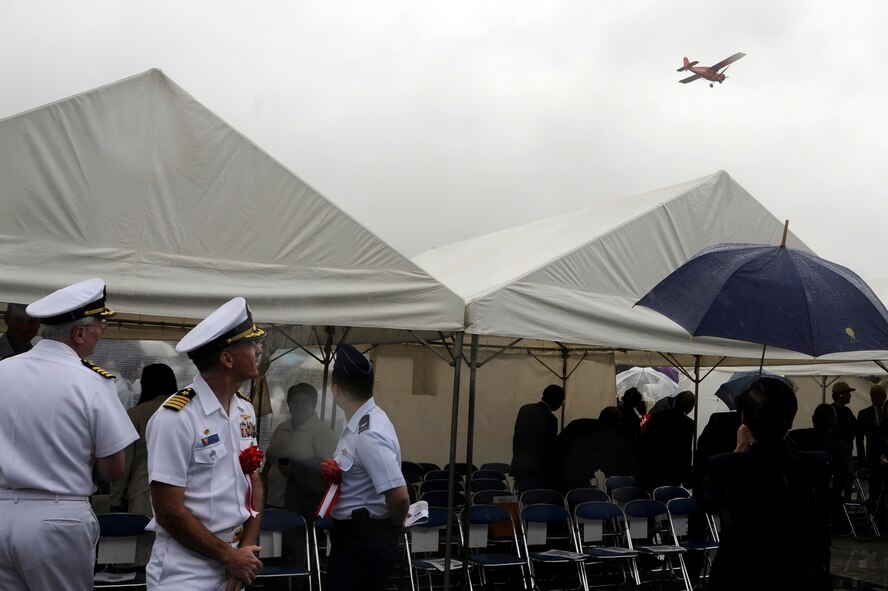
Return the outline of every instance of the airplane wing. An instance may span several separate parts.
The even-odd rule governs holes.
[[[746,55],[745,53],[739,52],[711,66],[710,69],[715,72],[716,72],[740,59]]]
[[[685,84],[701,78],[701,75],[697,74],[693,74],[695,75],[690,76],[679,81],[681,83]]]

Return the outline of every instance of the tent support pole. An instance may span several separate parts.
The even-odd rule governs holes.
[[[826,389],[827,387],[826,382],[827,380],[826,376],[821,376],[821,381],[822,399],[821,403],[824,404],[826,403]]]
[[[696,455],[697,447],[697,438],[700,400],[699,395],[699,385],[701,380],[700,375],[700,367],[701,359],[700,355],[694,355],[694,388],[695,392],[694,419],[694,427],[692,465]]]
[[[565,426],[565,414],[567,397],[566,396],[567,392],[568,368],[568,364],[569,352],[568,348],[561,345],[562,363],[562,372],[561,376],[562,384],[562,388],[565,394],[565,401],[561,407],[561,415],[559,432],[563,430]]]
[[[332,355],[331,352],[333,337],[333,328],[329,326],[325,327],[326,339],[322,352],[323,374],[322,388],[321,413],[320,417],[322,421],[325,420],[329,372],[329,366]],[[335,416],[335,412],[331,413]]]
[[[452,546],[450,542],[453,536],[454,488],[459,409],[460,383],[460,375],[463,359],[463,346],[464,332],[459,332],[454,335],[453,352],[453,364],[454,370],[452,404],[451,429],[448,484],[448,507],[445,540],[446,538],[445,550],[444,577],[443,584],[445,589],[450,589],[450,565]]]
[[[466,460],[467,468],[465,488],[466,492],[465,509],[462,513],[464,528],[465,542],[462,546],[463,552],[461,558],[464,565],[468,565],[470,527],[469,522],[471,506],[471,494],[473,455],[476,390],[477,362],[478,358],[478,334],[471,335],[469,391],[468,406],[466,452]],[[466,568],[462,587],[464,591],[469,589],[468,571]],[[450,589],[445,584],[444,589]],[[448,547],[450,539],[448,535]]]

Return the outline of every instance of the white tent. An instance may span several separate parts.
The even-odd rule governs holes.
[[[0,245],[0,300],[29,302],[66,284],[95,275],[107,280],[110,304],[118,311],[167,317],[201,318],[230,297],[245,296],[258,322],[453,331],[463,328],[463,301],[404,256],[395,251],[181,89],[158,70],[151,71],[0,121]]]
[[[762,346],[706,337],[690,339],[682,328],[654,311],[633,305],[669,273],[705,247],[720,243],[780,243],[783,225],[723,170],[705,177],[652,192],[430,250],[412,259],[466,300],[466,331],[471,334],[521,337],[568,343],[596,345],[618,349],[759,358]],[[768,348],[769,359],[804,359],[805,355]],[[790,232],[786,246],[811,251]],[[843,359],[870,359],[870,354],[844,354]]]

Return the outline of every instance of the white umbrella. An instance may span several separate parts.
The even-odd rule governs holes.
[[[646,402],[655,403],[661,399],[677,395],[679,391],[678,386],[670,377],[652,368],[634,367],[616,375],[616,384],[617,398],[621,400],[625,391],[633,387],[637,388]]]

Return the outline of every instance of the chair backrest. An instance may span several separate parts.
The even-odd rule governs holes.
[[[421,524],[413,525],[407,529],[405,540],[410,554],[424,554],[430,557],[444,554],[440,550],[446,543],[447,510],[443,508],[429,507],[429,519]],[[458,546],[452,554],[453,558],[459,558],[458,549],[462,546],[463,540],[461,525],[457,514],[453,514],[451,523],[452,531],[458,541]]]
[[[868,468],[861,468],[856,471],[854,482],[855,483],[859,500],[868,501],[870,494],[870,484],[874,479],[881,478],[877,474],[875,470]]]
[[[449,470],[443,470],[439,469],[437,470],[430,470],[424,474],[423,481],[440,480],[449,481]],[[464,480],[463,475],[457,472],[455,474],[455,481],[461,482]]]
[[[573,512],[578,504],[591,501],[604,502],[610,502],[611,500],[605,492],[596,488],[578,488],[570,490],[566,495],[565,498],[569,512]]]
[[[650,496],[648,492],[641,488],[633,486],[627,486],[612,490],[611,497],[614,502],[622,506],[631,501],[640,500],[650,500]]]
[[[437,507],[446,508],[448,504],[448,490],[432,490],[421,494],[421,499],[427,502],[430,508],[433,507]],[[454,491],[454,509],[457,510],[465,506],[465,496],[462,492]]]
[[[306,521],[300,514],[292,511],[281,509],[267,509],[263,512],[260,527],[260,531],[266,531],[270,532],[277,531],[282,531],[306,527]]]
[[[504,474],[508,474],[511,468],[509,463],[495,462],[481,464],[481,470],[494,470],[500,472]]]
[[[411,505],[419,500],[419,495],[417,487],[414,483],[407,482],[406,487],[407,485],[408,494]]]
[[[637,481],[634,476],[624,475],[614,475],[606,477],[605,484],[606,492],[611,493],[616,489],[626,487],[637,487],[638,485]]]
[[[681,486],[662,486],[656,488],[653,493],[653,500],[665,503],[673,499],[683,498],[687,498],[691,496],[688,490]]]
[[[129,513],[110,513],[97,516],[101,537],[128,537],[140,535],[145,533],[145,528],[151,520],[144,515]]]
[[[508,491],[508,487],[504,481],[498,479],[481,478],[477,479],[473,479],[471,483],[471,491],[476,492],[484,490],[500,491],[504,492]]]
[[[417,462],[422,468],[425,474],[426,473],[433,470],[441,470],[440,466],[434,463],[426,462]]]
[[[410,469],[402,469],[402,474],[405,480],[409,484],[419,484],[423,479],[423,472]]]
[[[472,479],[494,479],[506,482],[506,476],[504,472],[497,470],[490,469],[486,469],[482,468],[472,473]]]
[[[519,500],[522,506],[537,504],[548,504],[564,506],[564,497],[557,491],[550,489],[532,489],[521,493]]]
[[[432,491],[447,491],[449,488],[449,482],[446,480],[425,480],[419,486],[420,494]],[[464,492],[464,487],[461,482],[454,482],[454,490],[458,492]]]

